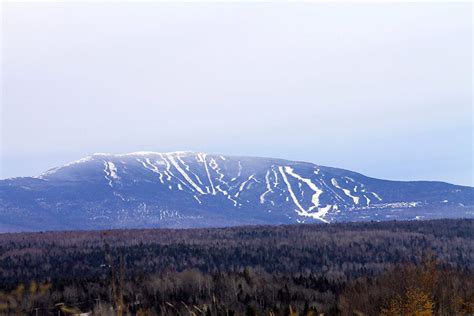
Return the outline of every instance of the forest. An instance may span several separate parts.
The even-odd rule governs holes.
[[[0,234],[0,315],[286,315],[474,315],[474,220],[461,219],[454,220],[348,223],[272,226],[255,226],[203,229],[150,229]]]

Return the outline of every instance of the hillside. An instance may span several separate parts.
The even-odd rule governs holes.
[[[367,221],[474,217],[474,188],[459,186],[441,182],[411,181],[405,182],[374,179],[352,171],[322,166],[311,163],[269,158],[224,156],[195,152],[179,152],[167,153],[139,152],[120,155],[96,154],[48,171],[36,177],[13,178],[0,181],[0,231],[22,231],[162,227],[178,228],[201,227],[212,227],[265,224],[318,223],[349,221]]]

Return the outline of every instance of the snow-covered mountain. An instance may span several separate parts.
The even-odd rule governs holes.
[[[268,158],[224,156],[195,152],[176,152],[170,153],[139,152],[127,154],[96,154],[48,171],[37,177],[12,178],[0,181],[0,231],[94,229],[129,227],[193,227],[346,221],[443,218],[450,217],[474,217],[474,188],[438,182],[417,181],[413,182],[388,181],[371,178],[351,171],[321,166],[310,163]]]

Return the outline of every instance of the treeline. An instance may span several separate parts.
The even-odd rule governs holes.
[[[212,229],[172,230],[122,230],[102,232],[62,232],[7,234],[0,235],[0,313],[43,315],[53,312],[63,314],[92,310],[94,314],[201,315],[350,315],[356,314],[379,315],[467,315],[474,313],[474,220],[440,220],[420,222],[346,223],[327,225],[301,225],[272,227],[268,226]]]

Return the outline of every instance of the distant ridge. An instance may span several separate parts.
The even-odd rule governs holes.
[[[97,229],[136,227],[202,227],[259,224],[278,224],[320,222],[420,219],[474,217],[474,188],[454,185],[441,182],[419,181],[393,181],[374,179],[355,172],[308,163],[269,158],[227,156],[188,151],[170,152],[171,153],[139,152],[120,154],[97,153],[47,171],[39,176],[0,180],[0,231],[38,230]]]

